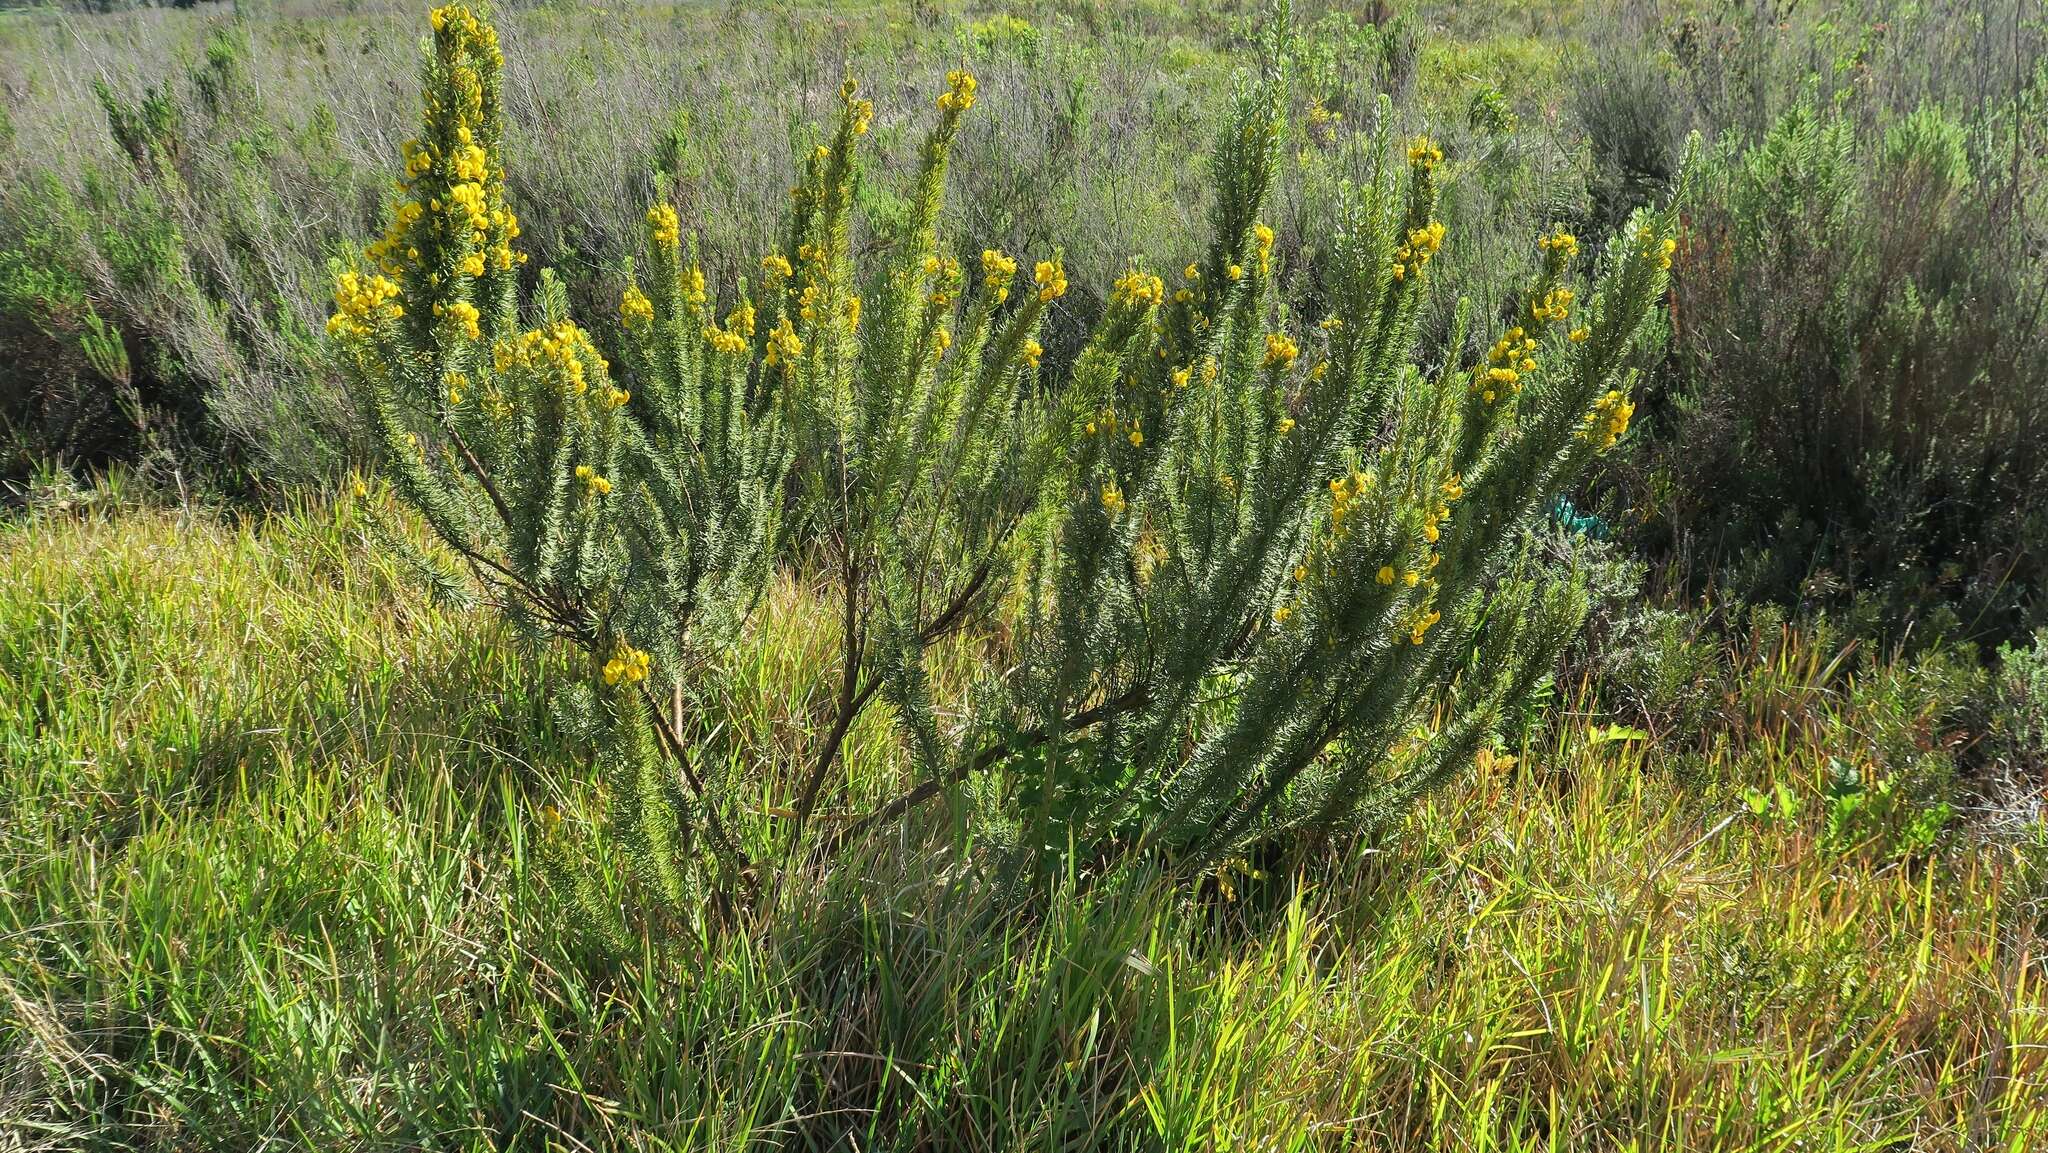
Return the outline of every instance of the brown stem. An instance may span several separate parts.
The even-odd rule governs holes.
[[[757,903],[759,894],[752,872],[752,864],[727,833],[711,802],[708,792],[678,734],[652,692],[643,680],[639,688],[657,732],[670,755],[676,760],[705,817],[706,827],[720,852],[727,857],[750,903]]]
[[[972,774],[990,767],[1007,757],[1050,741],[1055,735],[1081,730],[1146,704],[1150,698],[1143,686],[1136,686],[1120,697],[1070,716],[1057,728],[1034,729],[988,747],[941,776],[922,782],[874,812],[835,833],[821,848],[821,855],[833,855],[878,825],[898,819],[915,807]]]
[[[443,426],[472,473],[493,504],[507,532],[512,530],[512,518],[508,506],[492,480],[458,431],[449,423],[444,421]]]
[[[855,718],[879,684],[879,678],[874,679],[863,689],[858,684],[862,661],[862,646],[858,623],[859,572],[853,564],[851,543],[842,542],[841,565],[844,604],[842,616],[842,674],[835,719],[810,772],[803,783],[794,807],[794,823],[791,836],[792,851],[800,844],[802,833],[814,808],[826,774]]]

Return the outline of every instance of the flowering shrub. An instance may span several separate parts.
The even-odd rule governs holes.
[[[1583,306],[1570,234],[1546,235],[1524,303],[1473,362],[1424,371],[1410,348],[1419,294],[1448,235],[1433,211],[1446,157],[1425,137],[1342,199],[1320,317],[1293,317],[1282,300],[1274,231],[1261,221],[1282,140],[1279,68],[1243,85],[1214,166],[1219,193],[1208,249],[1172,279],[1132,268],[1067,376],[1048,392],[1036,388],[1042,320],[1069,287],[1059,255],[1029,262],[994,249],[964,259],[937,234],[949,150],[978,87],[964,70],[946,77],[899,239],[872,269],[856,267],[849,240],[858,152],[875,112],[849,79],[834,130],[807,157],[782,246],[717,304],[666,203],[647,213],[647,263],[617,304],[622,358],[617,376],[546,274],[524,321],[516,295],[518,221],[503,202],[496,37],[469,10],[436,9],[422,138],[406,147],[402,198],[366,269],[341,272],[331,333],[351,357],[398,488],[511,617],[585,651],[626,836],[658,887],[679,895],[696,828],[744,889],[753,876],[655,686],[678,688],[689,653],[740,625],[769,571],[785,501],[803,510],[842,600],[841,680],[833,721],[791,794],[781,841],[800,846],[852,721],[878,693],[891,702],[918,777],[906,792],[825,840],[833,847],[979,771],[996,770],[996,817],[1044,843],[1155,843],[1208,855],[1287,828],[1355,822],[1397,809],[1472,757],[1498,714],[1519,701],[1580,619],[1581,596],[1519,574],[1517,528],[1627,430],[1632,407],[1622,361],[1662,287],[1672,246],[1667,216],[1639,213]],[[932,703],[926,649],[935,639],[998,612],[1009,621],[1015,666],[986,672],[972,717],[946,724]],[[689,795],[669,792],[663,757],[679,762]]]

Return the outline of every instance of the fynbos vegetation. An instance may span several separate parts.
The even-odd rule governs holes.
[[[0,1149],[541,1149],[2026,1150],[2048,1145],[2048,648],[2040,487],[2045,26],[2024,0],[1837,0],[1759,7],[1635,0],[1302,6],[1137,0],[1012,6],[360,5],[320,12],[285,3],[220,11],[0,11]]]
[[[504,205],[499,45],[490,26],[460,5],[436,9],[421,136],[405,145],[404,193],[365,270],[340,274],[330,329],[352,356],[397,489],[516,621],[571,640],[585,652],[626,814],[649,872],[680,896],[667,853],[701,842],[750,891],[758,885],[667,708],[689,691],[690,647],[729,636],[759,598],[787,489],[843,591],[842,687],[832,728],[792,801],[791,838],[801,837],[853,715],[878,690],[894,707],[919,785],[851,828],[856,833],[977,770],[997,773],[996,806],[1035,844],[1145,843],[1209,859],[1286,828],[1347,829],[1388,821],[1469,759],[1553,663],[1585,611],[1570,583],[1542,580],[1521,558],[1521,527],[1628,428],[1629,355],[1672,262],[1671,222],[1648,212],[1631,219],[1591,290],[1576,277],[1577,239],[1560,230],[1534,243],[1544,259],[1482,360],[1427,371],[1413,362],[1416,303],[1448,234],[1435,209],[1440,148],[1425,136],[1338,193],[1320,315],[1307,324],[1284,307],[1273,229],[1263,221],[1284,132],[1280,47],[1241,89],[1216,156],[1213,229],[1200,255],[1172,278],[1127,271],[1067,379],[1040,388],[1038,326],[1067,281],[1056,253],[1022,276],[1019,259],[990,248],[965,270],[936,232],[950,146],[976,97],[976,78],[956,69],[938,100],[902,237],[863,269],[850,251],[852,190],[874,109],[846,80],[839,123],[809,157],[783,250],[763,257],[758,302],[743,281],[721,295],[684,250],[672,206],[648,210],[648,286],[629,285],[619,303],[627,366],[616,378],[548,277],[523,318],[515,289],[517,221]],[[950,731],[937,716],[924,649],[939,632],[984,615],[999,589],[1010,589],[1015,665],[972,690],[986,704]],[[681,798],[664,788],[654,752],[680,769]]]

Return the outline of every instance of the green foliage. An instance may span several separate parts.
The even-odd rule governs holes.
[[[1042,317],[1069,285],[1057,255],[1022,276],[1017,259],[987,248],[965,273],[938,231],[950,149],[979,86],[967,71],[951,72],[904,214],[867,270],[852,257],[857,151],[875,113],[846,81],[836,131],[810,152],[781,250],[764,258],[759,301],[741,283],[722,323],[668,203],[649,210],[651,295],[629,285],[619,305],[628,351],[619,385],[544,273],[534,329],[517,335],[515,219],[503,203],[498,47],[491,28],[457,6],[436,11],[424,133],[406,146],[405,196],[370,255],[381,271],[341,273],[330,330],[349,352],[398,488],[517,622],[575,643],[605,682],[627,830],[659,892],[681,896],[663,857],[684,820],[652,787],[650,721],[682,768],[690,817],[750,891],[749,866],[666,712],[666,698],[691,691],[683,672],[744,621],[770,568],[785,467],[804,528],[841,596],[841,682],[832,721],[788,806],[799,845],[855,718],[876,695],[889,702],[915,768],[916,787],[830,838],[835,847],[975,773],[998,769],[997,817],[1035,846],[1150,845],[1208,858],[1287,830],[1349,828],[1388,822],[1467,763],[1504,713],[1516,714],[1581,619],[1583,600],[1568,582],[1543,581],[1516,560],[1519,529],[1628,428],[1628,357],[1670,266],[1670,219],[1643,213],[1615,243],[1595,288],[1573,287],[1577,240],[1562,230],[1541,239],[1542,265],[1478,363],[1426,371],[1412,362],[1414,317],[1446,230],[1434,217],[1440,150],[1424,136],[1341,195],[1321,317],[1304,326],[1283,307],[1275,232],[1262,221],[1282,151],[1285,53],[1270,39],[1261,77],[1242,86],[1216,155],[1212,240],[1175,282],[1134,269],[1120,279],[1068,378],[1049,395],[1033,389]],[[941,723],[927,652],[933,641],[986,614],[1007,588],[1017,668],[983,676],[965,724]]]
[[[1559,727],[1436,793],[1368,853],[1313,846],[1199,887],[1131,860],[1028,888],[976,868],[944,837],[888,838],[853,861],[800,867],[784,904],[717,938],[637,932],[593,958],[575,906],[534,882],[547,853],[575,852],[595,902],[620,900],[631,865],[565,833],[605,800],[544,701],[565,664],[536,664],[484,616],[431,603],[361,531],[384,502],[345,496],[256,518],[118,505],[106,494],[83,513],[46,510],[0,523],[0,1082],[0,1133],[26,1149],[533,1148],[547,1145],[852,1148],[1200,1148],[1548,1149],[1554,1132],[1736,1153],[1959,1141],[2030,1150],[2048,1136],[2048,991],[2039,974],[2041,841],[1969,840],[1910,860],[1820,851],[1820,805],[1779,821],[1673,780],[1643,742],[1589,740],[1588,701],[1569,699]],[[832,603],[792,584],[741,639],[731,662],[755,679],[746,713],[720,714],[755,743],[803,732],[834,688]],[[1729,728],[1705,775],[1811,795],[1840,736],[1814,723],[1846,698],[1822,687],[1800,701],[1780,692],[1760,728]],[[775,804],[775,756],[737,742],[741,807]],[[877,787],[904,767],[886,739],[853,760]],[[1799,657],[1769,652],[1738,672],[1749,681]]]
[[[2020,779],[2026,779],[2048,767],[2048,632],[2036,632],[2030,646],[2002,645],[1998,651],[1998,669],[1994,676],[1991,699],[1997,728],[1993,735],[1996,748]]]
[[[1963,126],[1931,105],[1893,123],[1880,135],[1864,134],[1844,115],[1807,104],[1786,113],[1754,146],[1728,141],[1705,166],[1689,217],[1690,245],[1676,288],[1677,328],[1668,435],[1652,466],[1670,472],[1671,499],[1653,512],[1704,565],[1721,565],[1734,594],[1843,606],[1867,628],[1898,638],[1910,625],[1916,639],[1998,637],[2031,620],[2041,575],[2040,526],[2027,495],[2048,478],[2029,429],[2037,418],[2032,369],[2043,352],[2041,327],[2022,318],[2038,297],[2038,266],[1980,255],[2022,242],[2025,233],[1995,175],[1978,180]]]

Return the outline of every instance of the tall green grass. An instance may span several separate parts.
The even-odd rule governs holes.
[[[1321,842],[1290,857],[1234,862],[1196,889],[1166,883],[1137,862],[1039,884],[1014,881],[946,832],[914,824],[858,862],[804,874],[752,922],[712,940],[651,928],[616,948],[582,934],[533,867],[559,809],[573,821],[604,794],[486,617],[420,600],[366,538],[361,501],[343,498],[243,523],[173,509],[40,514],[0,526],[0,1146],[27,1148],[832,1148],[2030,1150],[2048,1140],[2048,999],[2041,960],[2040,845],[1951,829],[1929,847],[1830,835],[1831,757],[1887,763],[1853,734],[1899,731],[1906,745],[1954,738],[1941,710],[1899,706],[1912,669],[1846,662],[1788,632],[1739,654],[1724,723],[1683,758],[1606,723],[1575,690],[1527,746],[1491,758],[1379,843]],[[699,730],[765,822],[804,730],[830,715],[831,598],[789,579],[716,675]],[[880,790],[905,764],[885,722],[864,723],[847,755],[856,780]]]

